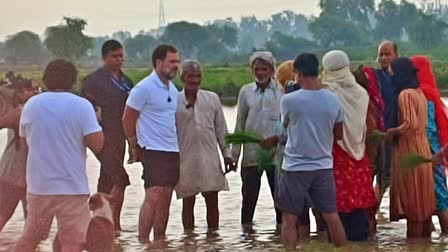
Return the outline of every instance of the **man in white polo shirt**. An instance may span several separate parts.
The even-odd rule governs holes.
[[[175,86],[170,80],[175,79],[179,65],[179,55],[175,47],[168,45],[160,45],[153,51],[152,60],[154,70],[151,74],[138,83],[131,92],[127,102],[123,118],[125,133],[128,138],[132,148],[139,148],[138,157],[143,166],[143,177],[146,196],[141,209],[139,224],[139,240],[143,243],[149,242],[149,235],[152,228],[154,228],[154,240],[158,242],[164,241],[172,194],[173,190],[179,179],[179,168],[180,164],[179,151],[175,118],[175,114],[177,109],[178,91]]]

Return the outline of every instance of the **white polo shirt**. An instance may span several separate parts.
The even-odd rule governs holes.
[[[139,82],[132,90],[127,101],[128,106],[140,112],[140,115],[137,121],[137,137],[139,146],[147,150],[152,150],[170,152],[179,152],[177,133],[175,120],[175,116],[177,108],[178,96],[178,91],[173,83],[170,80],[168,88],[161,80],[154,70],[151,74]]]

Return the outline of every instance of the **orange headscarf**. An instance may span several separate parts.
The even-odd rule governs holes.
[[[433,72],[430,60],[425,56],[418,55],[411,58],[412,62],[418,70],[418,78],[420,82],[420,88],[428,100],[433,102],[435,106],[435,116],[437,125],[439,132],[439,139],[441,147],[448,144],[448,117],[445,111],[445,106],[442,100],[436,84],[435,76]]]

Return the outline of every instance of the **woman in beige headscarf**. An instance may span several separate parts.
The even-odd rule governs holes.
[[[366,153],[366,121],[369,99],[368,93],[356,81],[350,70],[350,60],[345,52],[335,50],[327,53],[323,58],[322,62],[324,69],[322,82],[323,86],[337,95],[344,110],[344,135],[342,140],[334,144],[333,154],[334,158],[334,167],[336,186],[338,211],[345,227],[348,239],[353,241],[366,240],[369,234],[368,215],[368,210],[372,209],[376,209],[377,202],[372,185],[372,173]]]

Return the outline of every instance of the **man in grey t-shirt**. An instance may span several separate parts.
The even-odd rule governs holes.
[[[320,84],[317,78],[318,74],[318,61],[315,55],[306,53],[298,56],[294,63],[296,78],[302,89],[293,93],[283,96],[281,103],[282,120],[287,130],[288,139],[285,150],[285,154],[277,195],[277,205],[283,214],[282,237],[285,248],[295,250],[297,241],[297,223],[305,208],[310,203],[316,209],[321,212],[328,225],[332,241],[335,246],[341,246],[346,242],[345,232],[337,213],[335,185],[333,170],[332,148],[334,141],[342,139],[343,130],[343,111],[336,96],[328,91],[320,89]]]

